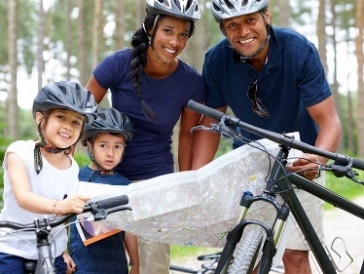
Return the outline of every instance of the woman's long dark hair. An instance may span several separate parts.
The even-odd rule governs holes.
[[[157,29],[157,24],[159,19],[166,15],[161,15],[147,14],[143,22],[143,26],[136,31],[133,35],[131,42],[132,48],[131,75],[133,82],[133,86],[135,90],[137,96],[141,102],[142,111],[147,118],[151,120],[155,120],[158,118],[154,112],[148,104],[144,100],[142,95],[141,86],[141,76],[147,63],[147,53],[148,47],[153,45],[154,36]],[[194,23],[195,22],[191,21],[191,25],[189,37],[191,37],[194,31],[195,27]],[[147,34],[153,29],[152,35]]]

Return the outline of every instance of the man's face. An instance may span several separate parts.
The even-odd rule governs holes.
[[[258,12],[252,14],[244,15],[228,19],[222,20],[222,27],[225,31],[228,39],[232,47],[238,52],[242,55],[246,56],[250,56],[255,54],[260,48],[267,38],[267,30],[266,25],[270,23],[270,16],[268,12],[263,14]]]

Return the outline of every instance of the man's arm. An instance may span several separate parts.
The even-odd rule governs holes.
[[[315,142],[315,146],[321,149],[333,152],[337,151],[340,141],[342,132],[341,123],[337,113],[333,96],[331,96],[323,101],[317,104],[307,108],[310,115],[317,125],[319,130],[317,138]],[[303,159],[300,159],[294,162],[292,167],[288,168],[293,172],[301,170],[308,170],[305,173],[305,177],[309,179],[313,179],[318,175],[317,165],[314,163],[317,161],[322,164],[324,164],[329,160],[318,155],[306,154],[303,157],[312,161],[312,162],[307,161]]]
[[[192,161],[192,170],[195,170],[207,164],[212,161],[215,155],[219,145],[221,135],[219,133],[215,133],[202,130],[197,130],[195,134],[193,142]],[[216,123],[220,122],[204,115],[199,125],[210,127],[212,123]],[[218,110],[225,113],[227,108],[226,106],[221,108],[217,109]]]

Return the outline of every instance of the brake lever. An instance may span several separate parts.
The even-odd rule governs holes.
[[[357,172],[351,169],[351,165],[350,164],[345,166],[340,165],[333,163],[335,164],[325,165],[324,166],[320,168],[327,171],[331,171],[336,177],[342,177],[344,176],[352,180],[357,183],[362,184],[364,185],[364,181],[362,181],[356,178],[357,175],[359,175]]]
[[[209,131],[207,132],[221,133],[220,129],[221,127],[219,122],[219,124],[211,123],[211,127],[204,126],[202,125],[196,126],[191,129],[191,133],[195,132],[194,131],[200,130]]]

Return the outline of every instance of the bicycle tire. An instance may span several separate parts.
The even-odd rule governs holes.
[[[240,240],[235,249],[234,254],[234,258],[228,268],[227,273],[231,273],[248,274],[252,272],[258,261],[258,257],[260,250],[261,245],[263,241],[263,235],[261,229],[255,229],[253,230],[249,230],[244,232]]]

